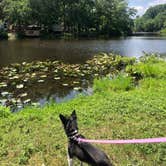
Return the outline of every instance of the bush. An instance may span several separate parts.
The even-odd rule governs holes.
[[[99,92],[111,90],[114,91],[127,91],[133,88],[133,83],[132,78],[125,75],[119,74],[121,75],[119,75],[116,77],[112,79],[106,78],[104,78],[100,80],[95,79],[94,82],[94,84],[93,88],[95,92]]]
[[[132,65],[136,62],[136,58],[132,57],[133,58],[129,57],[125,57],[116,55],[114,58],[116,59],[111,63],[113,63],[113,67],[114,65],[118,70],[122,70],[123,69],[128,65]],[[109,54],[110,57],[112,54]]]
[[[140,62],[147,63],[157,63],[163,61],[163,59],[161,59],[159,54],[151,53],[152,54],[147,53],[143,53],[145,54],[139,58]]]
[[[12,113],[8,110],[10,109],[4,108],[0,106],[0,118],[8,118],[11,114]]]
[[[165,78],[166,76],[166,67],[165,69],[166,62],[162,59],[158,57],[154,54],[150,56],[147,56],[147,55],[140,58],[140,62],[134,65],[129,65],[126,67],[126,71],[130,76],[135,77],[136,80],[139,80],[143,78],[150,78],[148,77],[157,78]]]
[[[129,66],[126,68],[126,72],[127,72],[132,76],[134,76],[138,78],[138,79],[141,78],[151,77],[154,78],[165,78],[166,76],[166,72],[165,63],[154,64],[150,63],[145,64],[141,63],[138,64],[134,66]]]

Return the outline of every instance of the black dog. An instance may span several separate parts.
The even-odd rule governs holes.
[[[66,117],[60,114],[59,116],[63,124],[65,132],[69,140],[68,151],[68,165],[71,166],[72,166],[72,161],[73,157],[77,157],[81,162],[81,166],[82,164],[82,162],[84,162],[92,166],[112,166],[111,161],[110,163],[109,159],[106,154],[89,143],[85,143],[81,142],[78,141],[78,138],[84,138],[83,136],[78,133],[77,120],[76,112],[74,111],[73,111],[70,117]]]

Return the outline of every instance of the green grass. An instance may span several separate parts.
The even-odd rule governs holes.
[[[91,139],[124,139],[141,138],[162,137],[166,137],[166,79],[164,75],[165,70],[163,66],[166,65],[164,61],[160,61],[153,64],[156,71],[157,71],[155,75],[149,74],[143,75],[143,78],[137,82],[137,86],[133,87],[133,81],[131,78],[135,71],[131,70],[127,74],[131,76],[121,75],[117,76],[115,79],[111,80],[107,78],[100,80],[95,80],[94,85],[95,93],[91,96],[81,96],[68,102],[59,104],[53,103],[53,102],[42,108],[32,107],[28,107],[21,111],[22,112],[11,114],[7,108],[0,107],[0,166],[16,166],[21,165],[36,166],[40,166],[44,163],[47,166],[66,166],[67,162],[66,155],[67,139],[65,135],[60,121],[58,117],[59,113],[70,114],[74,108],[77,112],[79,129],[80,133]],[[124,145],[96,145],[106,152],[115,166],[125,166],[129,165],[140,166],[165,166],[166,160],[166,146],[165,142],[160,144]],[[145,70],[139,67],[140,63],[133,65],[133,69],[138,68],[140,73]],[[141,64],[146,66],[146,62],[141,62]],[[158,72],[161,68],[164,70]],[[78,161],[74,164],[78,165]]]
[[[147,61],[148,60],[144,59],[144,62],[140,62],[135,65],[128,65],[126,68],[126,72],[132,75],[136,75],[142,78],[146,78],[150,77],[157,78],[166,78],[166,66],[165,68],[166,62],[161,60],[160,59],[156,61],[155,59],[151,59]]]
[[[104,92],[108,90],[119,91],[125,91],[129,90],[133,88],[133,82],[132,78],[128,76],[123,74],[120,74],[115,77],[113,78],[104,78],[101,80],[96,79],[94,80],[94,84],[93,88],[95,92]]]

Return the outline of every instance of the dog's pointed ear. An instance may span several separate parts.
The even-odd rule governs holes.
[[[76,111],[74,110],[71,115],[74,119],[77,119]]]
[[[59,117],[64,125],[66,125],[67,121],[66,117],[61,114],[60,113]]]

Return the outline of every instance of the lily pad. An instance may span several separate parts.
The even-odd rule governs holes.
[[[82,73],[80,75],[84,77],[86,75]]]
[[[13,71],[11,72],[15,72],[18,71],[14,68],[10,69]]]
[[[95,73],[94,76],[99,76],[99,74],[97,73]]]
[[[58,77],[54,77],[54,80],[60,80],[62,78]]]
[[[25,104],[26,104],[32,101],[30,100],[32,99],[28,99],[22,102]]]
[[[22,81],[26,82],[30,79],[27,78]]]
[[[36,106],[40,106],[40,103],[35,102],[37,103],[33,102],[32,105],[33,106],[38,107]]]
[[[3,87],[7,87],[7,83],[3,82],[0,83],[0,88]]]
[[[7,101],[7,99],[1,99],[0,102],[2,105],[5,105]]]
[[[48,67],[45,68],[41,70],[47,72],[49,70]]]
[[[21,103],[21,99],[19,98],[17,99],[16,100],[17,103]]]
[[[29,94],[25,93],[23,93],[19,95],[21,96],[19,97],[25,97]]]
[[[23,84],[18,84],[20,85],[16,85],[17,90],[18,89],[20,89],[24,88],[24,85]]]
[[[46,75],[41,75],[40,78],[46,78],[48,76]]]
[[[11,102],[15,104],[16,102],[17,104],[17,101],[14,97],[13,99],[12,97]]]
[[[31,78],[32,78],[36,77],[36,73],[32,73]]]
[[[1,92],[2,97],[3,96],[5,96],[9,95],[9,92],[5,91],[3,92]]]
[[[73,84],[79,84],[79,82],[77,81],[73,81]]]
[[[58,69],[56,69],[55,71],[54,69],[54,73],[58,73]]]
[[[61,85],[66,86],[70,85],[66,83],[65,85],[65,83]]]
[[[24,108],[22,107],[24,106],[20,103],[21,104],[17,104],[17,108],[20,109]]]
[[[19,76],[17,75],[14,76],[9,78],[10,80],[19,79]]]
[[[55,64],[59,63],[59,61],[54,61],[51,63]]]
[[[73,89],[77,91],[79,91],[83,89],[80,87],[74,87]]]
[[[45,81],[41,79],[36,82],[40,83],[43,83]]]

